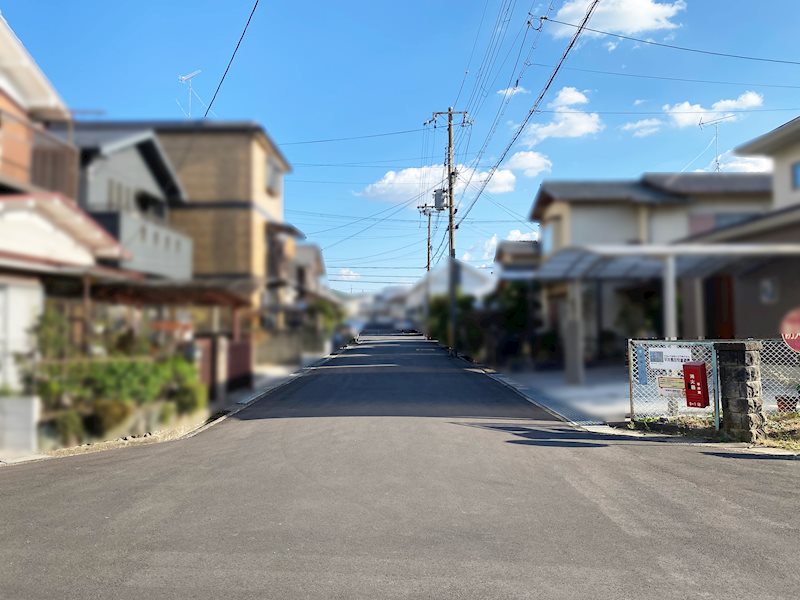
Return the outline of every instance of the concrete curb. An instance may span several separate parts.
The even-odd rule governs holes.
[[[0,459],[0,468],[56,459],[61,459],[88,454],[94,454],[112,450],[184,440],[193,437],[243,410],[261,399],[303,377],[309,371],[327,362],[342,352],[354,346],[348,345],[288,375],[286,379],[269,388],[260,390],[251,395],[247,400],[233,411],[209,422],[203,423],[176,437],[164,439],[150,439],[144,438],[141,442],[133,444],[123,444],[106,448],[98,448],[88,452],[79,452],[55,456],[51,455],[36,455],[17,457],[6,460]]]

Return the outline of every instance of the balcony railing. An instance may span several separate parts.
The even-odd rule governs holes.
[[[22,191],[30,186],[61,193],[71,198],[76,198],[78,179],[78,150],[72,145],[35,124],[5,111],[0,111],[0,174],[8,183],[20,185]]]

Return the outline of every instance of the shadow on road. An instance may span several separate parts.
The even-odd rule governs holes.
[[[732,459],[759,460],[772,460],[789,461],[800,460],[797,455],[783,455],[759,454],[744,452],[703,452],[704,455]]]

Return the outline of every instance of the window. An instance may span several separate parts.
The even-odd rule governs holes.
[[[267,161],[266,169],[267,185],[267,190],[270,195],[279,196],[282,192],[282,188],[283,174],[279,164],[274,158],[270,157]]]
[[[800,189],[800,160],[792,165],[792,185],[793,189]]]
[[[114,189],[113,185],[113,181],[109,179],[107,182],[107,199],[106,203],[108,208],[113,208],[113,193]]]
[[[758,213],[743,213],[734,212],[730,213],[698,213],[689,215],[689,230],[691,236],[721,228],[732,226],[741,223],[758,216]]]
[[[542,252],[545,256],[558,249],[561,243],[561,218],[554,218],[541,224],[541,244]]]

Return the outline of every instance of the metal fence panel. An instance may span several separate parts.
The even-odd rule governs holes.
[[[629,340],[629,358],[631,406],[631,419],[638,419],[653,417],[676,417],[682,415],[707,416],[714,415],[716,428],[719,422],[719,402],[717,368],[717,362],[713,342],[700,341]],[[705,361],[710,404],[707,408],[687,408],[683,382],[682,363],[690,361]]]
[[[765,414],[769,415],[788,412],[796,412],[800,393],[800,355],[792,350],[780,339],[768,339],[762,340],[761,361],[761,376],[763,407]]]

